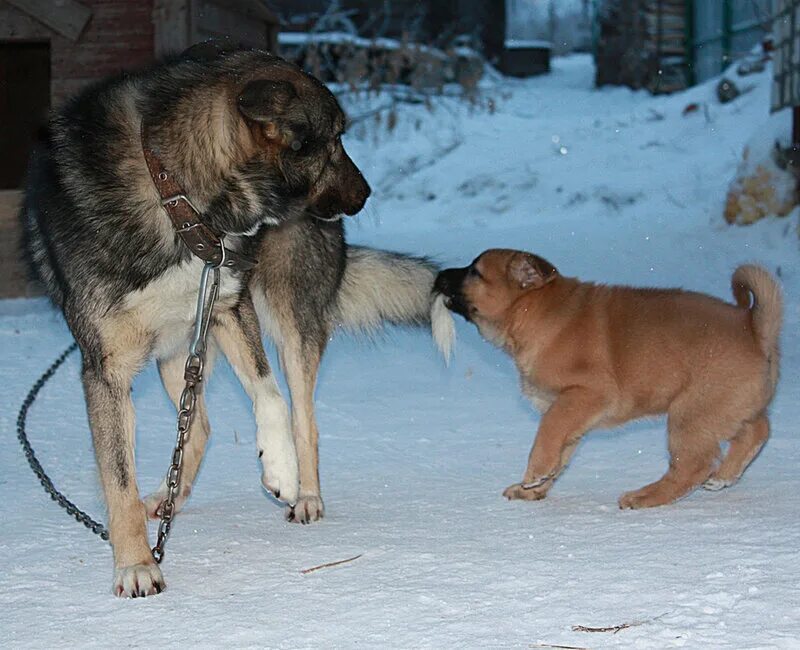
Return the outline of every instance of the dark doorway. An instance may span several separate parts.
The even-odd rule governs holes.
[[[6,43],[0,43],[0,129],[0,189],[14,189],[21,186],[29,154],[39,128],[45,124],[50,106],[50,43]]]

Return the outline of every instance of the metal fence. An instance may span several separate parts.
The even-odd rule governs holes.
[[[773,12],[773,0],[659,0],[594,0],[593,43],[597,45],[600,10],[613,2],[622,10],[658,15],[657,25],[650,36],[657,51],[662,52],[661,44],[668,41],[672,50],[675,40],[674,27],[682,22],[684,35],[677,47],[677,56],[662,57],[661,66],[675,68],[683,80],[681,86],[694,85],[717,75],[733,61],[745,55],[762,40],[769,30]],[[670,16],[669,26],[660,19],[663,14]],[[787,0],[796,4],[796,0]]]
[[[773,70],[773,85],[771,99],[771,110],[776,111],[787,106],[800,106],[800,0],[775,0],[774,30],[775,48]],[[796,127],[800,126],[797,113],[795,117]],[[796,143],[800,134],[796,132],[793,139]]]
[[[690,0],[688,10],[688,40],[690,44],[689,59],[689,84],[703,81],[718,74],[732,61],[748,53],[752,47],[761,41],[769,28],[772,9],[772,0]]]

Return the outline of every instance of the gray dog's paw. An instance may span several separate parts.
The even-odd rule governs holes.
[[[158,490],[145,497],[143,502],[148,518],[156,520],[161,518],[161,507],[167,497],[167,487],[165,482],[162,483]],[[182,508],[191,493],[191,487],[187,486],[179,490],[174,502],[174,513],[177,514]]]
[[[151,596],[162,592],[166,587],[160,568],[154,561],[153,563],[139,564],[116,569],[113,588],[114,595],[126,598],[133,598]]]
[[[299,473],[297,459],[293,444],[289,449],[288,445],[282,449],[273,448],[272,452],[260,452],[263,467],[262,480],[262,485],[278,499],[290,505],[297,503],[299,491]]]
[[[321,497],[313,494],[308,496],[301,496],[295,505],[291,506],[286,509],[286,517],[287,521],[294,523],[308,524],[321,519],[324,517],[324,505]]]

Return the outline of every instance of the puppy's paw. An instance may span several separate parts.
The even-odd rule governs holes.
[[[619,498],[618,503],[620,509],[638,509],[654,507],[664,505],[670,502],[655,489],[651,486],[647,486],[637,490],[626,492]]]
[[[320,496],[316,495],[301,496],[295,505],[291,506],[286,509],[286,517],[287,521],[294,523],[308,524],[321,519],[324,517],[324,505]]]
[[[510,486],[503,491],[503,496],[510,500],[527,500],[531,501],[540,500],[545,498],[550,484],[546,481],[537,487],[527,488],[528,483],[524,484],[517,483]]]
[[[162,592],[166,587],[159,565],[154,562],[134,565],[115,569],[113,592],[117,597],[132,598],[151,596]]]
[[[634,491],[625,493],[619,497],[618,504],[620,509],[636,509],[647,506],[640,505],[640,500],[641,498],[637,491]]]
[[[541,487],[547,484],[552,481],[554,477],[554,473],[549,473],[545,475],[537,475],[533,477],[530,481],[526,481],[520,484],[523,489],[528,490]]]
[[[167,497],[167,489],[166,485],[164,481],[157,491],[144,498],[143,502],[148,518],[156,520],[160,519],[161,515],[161,507]],[[187,486],[180,489],[176,495],[174,503],[174,513],[177,514],[182,508],[191,493],[191,487]]]
[[[736,479],[726,479],[718,477],[712,476],[703,483],[702,487],[707,490],[712,491],[718,491],[725,488],[732,486],[736,483]]]

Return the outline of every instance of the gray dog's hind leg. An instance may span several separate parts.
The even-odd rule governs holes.
[[[195,478],[202,460],[210,433],[210,429],[204,397],[204,391],[202,387],[196,394],[194,417],[185,442],[180,486],[175,499],[175,513],[179,512],[183,505],[190,495]],[[158,360],[158,366],[162,383],[176,409],[179,409],[180,398],[185,386],[184,372],[187,354],[183,349],[170,358]],[[166,478],[157,490],[143,500],[149,518],[156,519],[160,516],[160,507],[167,496]],[[209,346],[206,356],[203,373],[203,385],[207,385],[213,366],[215,351],[214,346]]]
[[[287,510],[287,520],[304,524],[319,520],[324,516],[324,505],[322,500],[319,476],[318,441],[319,436],[314,409],[314,394],[320,361],[328,337],[323,335],[320,342],[301,338],[297,329],[288,333],[285,328],[279,342],[282,363],[291,395],[292,419],[293,432],[298,454],[300,477],[300,492],[297,504]]]

